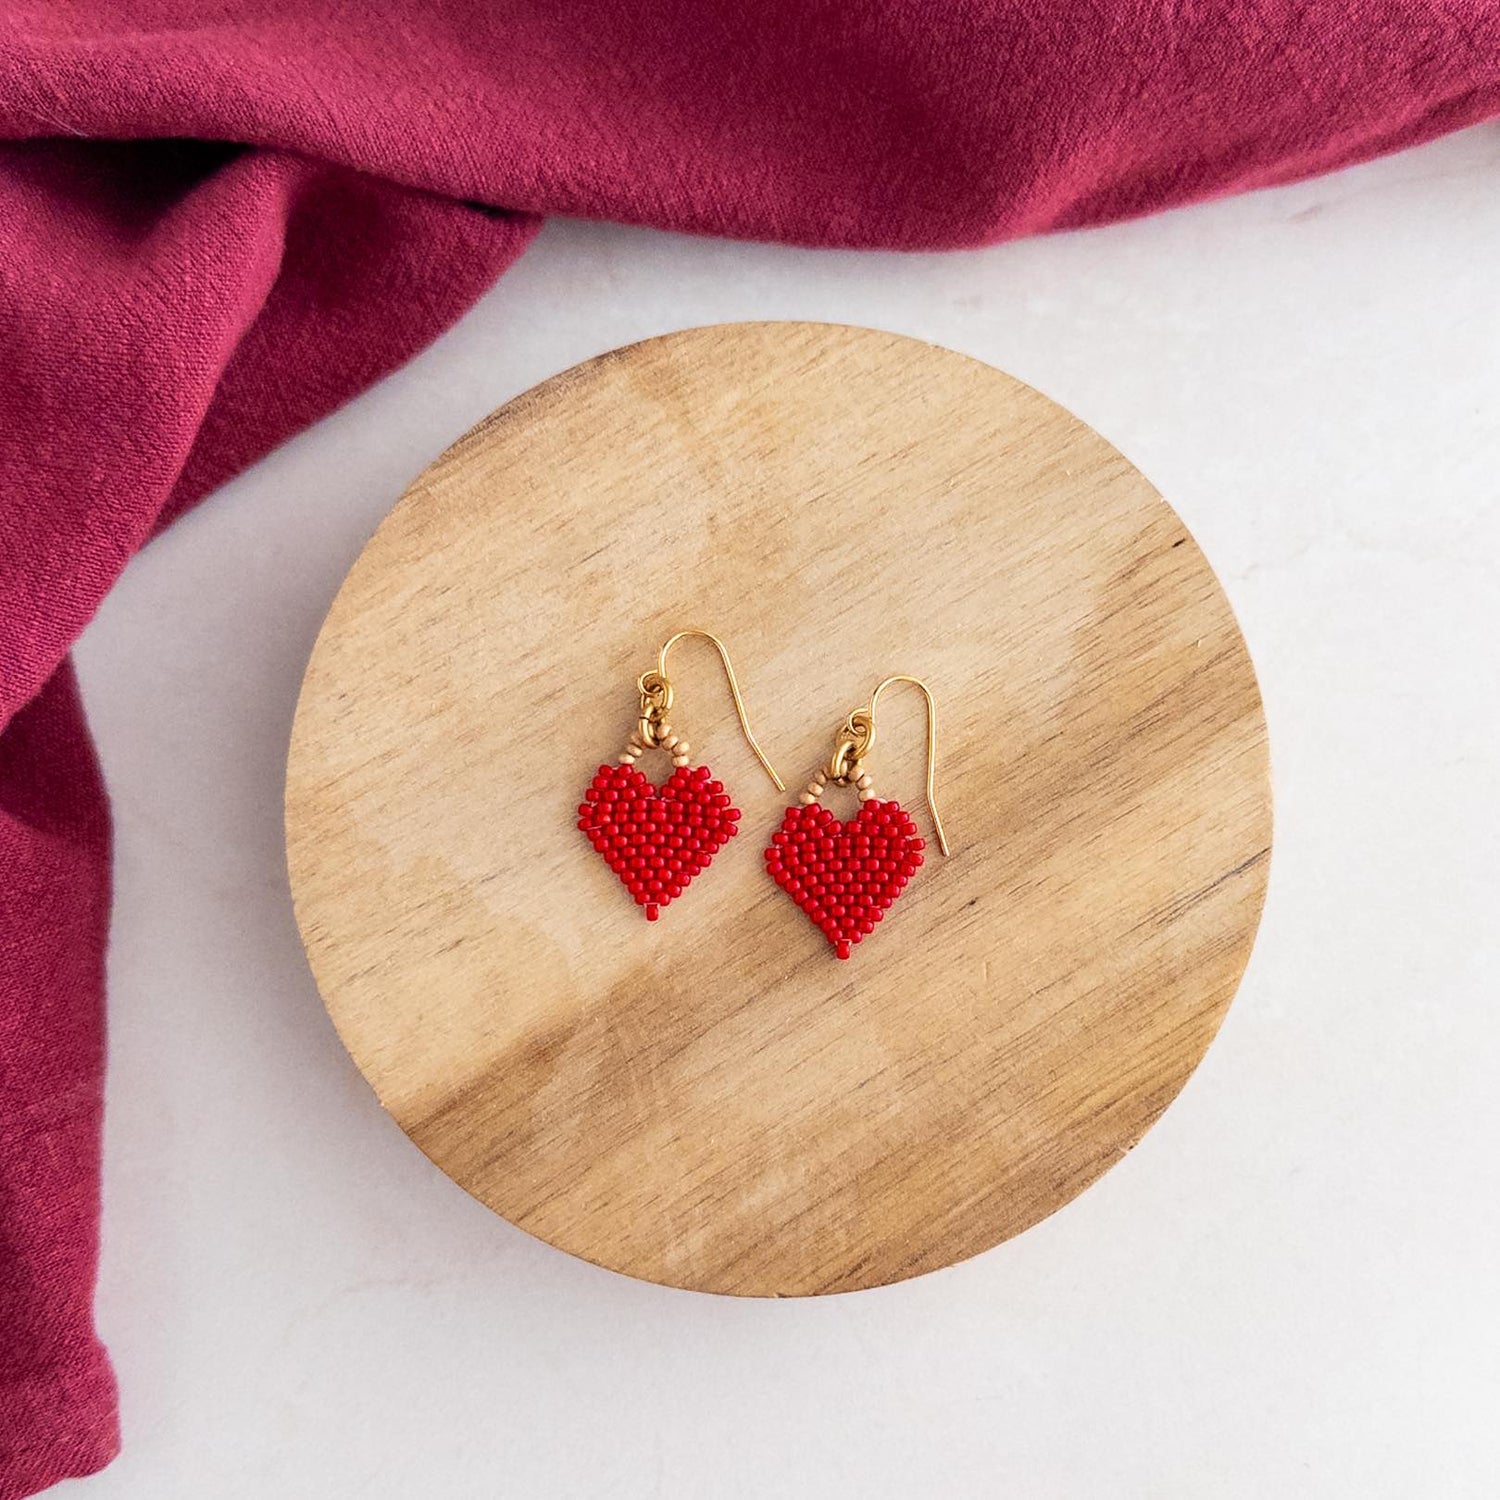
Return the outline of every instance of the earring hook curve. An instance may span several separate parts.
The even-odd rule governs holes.
[[[876,706],[881,693],[895,683],[908,683],[920,689],[926,704],[926,772],[925,795],[940,850],[945,857],[949,856],[950,849],[935,799],[934,791],[937,744],[937,711],[933,694],[925,682],[914,676],[898,674],[887,678],[876,687],[860,724],[858,711],[850,716],[849,725],[854,731],[865,730],[860,756],[867,752],[874,739]]]
[[[644,702],[649,700],[658,705],[661,713],[671,706],[673,694],[666,670],[668,652],[679,642],[690,637],[699,637],[711,643],[719,655],[744,737],[763,769],[779,791],[785,792],[785,784],[757,742],[750,725],[743,698],[728,650],[722,641],[709,631],[699,628],[687,628],[674,633],[660,648],[657,671],[641,675],[638,683]]]

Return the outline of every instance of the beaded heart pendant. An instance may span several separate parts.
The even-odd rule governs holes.
[[[800,805],[790,806],[764,855],[768,872],[826,937],[839,959],[849,959],[853,946],[871,934],[922,864],[925,845],[908,813],[895,801],[862,800],[857,816],[842,822],[818,800],[822,784],[814,783]]]
[[[688,740],[672,729],[667,717],[674,701],[674,689],[667,675],[667,656],[675,644],[688,637],[702,637],[717,651],[745,740],[778,791],[785,786],[755,740],[727,647],[711,632],[692,628],[676,632],[661,646],[656,669],[638,677],[639,707],[637,726],[614,765],[600,765],[578,809],[578,825],[651,922],[707,868],[716,854],[737,832],[741,814],[706,766],[692,768]],[[671,758],[673,770],[661,785],[653,785],[636,764],[649,751],[658,751]]]
[[[898,801],[876,799],[871,776],[862,767],[874,741],[876,708],[882,692],[896,683],[909,683],[920,690],[927,706],[927,804],[940,851],[946,856],[950,850],[934,798],[937,731],[935,704],[930,689],[920,679],[902,674],[885,678],[872,693],[868,707],[853,709],[837,732],[827,768],[812,777],[798,805],[789,807],[764,856],[769,873],[825,936],[839,959],[849,959],[853,946],[871,934],[923,863],[924,840]],[[860,804],[856,817],[842,822],[820,802],[827,783],[849,788],[857,794]]]
[[[715,854],[737,833],[740,815],[720,782],[703,765],[689,770],[686,755],[674,755],[674,769],[665,783],[656,787],[634,763],[635,742],[627,751],[632,761],[600,766],[579,808],[578,826],[652,922],[711,862]]]

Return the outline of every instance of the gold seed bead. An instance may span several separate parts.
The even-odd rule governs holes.
[[[690,763],[688,757],[684,755],[674,755],[672,758],[672,764],[676,767],[680,768],[687,767]]]
[[[800,795],[800,803],[805,806],[811,805],[817,802],[817,797],[810,792],[806,792]]]
[[[676,756],[688,757],[691,753],[691,747],[688,741],[684,738],[679,738],[676,744],[673,748]]]
[[[680,737],[675,733],[667,733],[658,738],[658,747],[670,752],[678,743]]]
[[[638,756],[627,751],[619,756],[619,763],[627,765],[631,765],[636,763]]]
[[[872,779],[869,773],[860,773],[856,779],[855,784],[860,790],[868,790],[872,785]]]
[[[872,800],[875,794],[872,788],[862,788],[858,790],[858,797],[861,802]]]

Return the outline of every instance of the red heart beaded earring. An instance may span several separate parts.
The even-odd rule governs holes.
[[[721,641],[705,630],[689,629],[674,634],[660,649],[657,668],[639,677],[640,710],[637,728],[614,765],[600,765],[579,808],[578,826],[652,921],[683,892],[738,830],[740,812],[706,766],[691,767],[689,742],[673,731],[666,717],[674,701],[673,687],[666,674],[667,653],[679,641],[692,635],[708,640],[719,654],[745,739],[779,792],[786,788],[753,736],[729,653]],[[665,783],[654,785],[636,764],[651,749],[668,754],[674,767]]]
[[[768,872],[826,937],[839,959],[849,959],[852,947],[872,933],[923,862],[924,842],[911,818],[896,800],[881,801],[875,797],[872,779],[862,764],[874,741],[876,704],[883,689],[897,682],[911,683],[923,692],[927,710],[926,799],[940,850],[946,857],[950,851],[933,796],[937,734],[935,701],[925,682],[910,676],[891,676],[876,687],[867,708],[851,711],[839,730],[827,769],[811,780],[798,805],[788,806],[782,823],[764,854]],[[855,817],[842,822],[820,802],[827,783],[854,788],[861,804]]]

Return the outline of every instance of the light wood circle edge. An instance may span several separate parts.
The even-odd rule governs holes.
[[[1184,534],[1173,543],[1202,568],[1219,611],[1219,624],[1228,624],[1238,653],[1238,694],[1252,694],[1254,727],[1235,752],[1251,764],[1245,780],[1255,784],[1258,807],[1247,815],[1265,837],[1246,863],[1229,869],[1223,878],[1239,881],[1238,920],[1224,950],[1233,977],[1217,982],[1197,1010],[1193,1060],[1173,1070],[1151,1104],[1120,1139],[1115,1153],[1084,1174],[1060,1180],[1050,1205],[1017,1215],[999,1234],[959,1244],[951,1257],[926,1255],[863,1280],[859,1273],[828,1275],[825,1267],[802,1280],[753,1268],[738,1278],[689,1274],[651,1264],[649,1257],[634,1259],[545,1232],[541,1236],[599,1264],[664,1283],[756,1295],[789,1295],[882,1284],[962,1259],[1027,1227],[1072,1198],[1137,1141],[1190,1075],[1227,1008],[1250,951],[1263,902],[1270,841],[1270,805],[1264,722],[1252,669],[1226,600],[1193,541]],[[453,445],[417,481],[380,528],[349,576],[352,581],[394,520],[415,502],[432,502],[432,478],[466,462],[500,425],[533,425],[556,394],[587,382],[613,366],[626,366],[666,344],[681,348],[683,341],[747,336],[751,330],[788,330],[793,338],[839,337],[921,350],[970,366],[1008,388],[1013,398],[1051,413],[1087,434],[1086,446],[1107,452],[1113,483],[1122,475],[1149,489],[1142,477],[1100,439],[1033,390],[967,358],[896,336],[829,325],[778,325],[748,324],[690,330],[614,350],[552,378],[507,404]],[[288,776],[288,848],[298,919],[315,973],[337,1028],[389,1110],[437,1164],[498,1211],[504,1211],[484,1185],[466,1181],[447,1148],[433,1149],[433,1140],[398,1097],[394,1099],[380,1068],[370,1066],[371,1051],[348,1009],[328,994],[340,984],[339,964],[329,962],[318,915],[309,910],[304,867],[299,865],[298,830],[304,811],[305,776],[299,777],[297,757],[310,741],[310,683],[316,688],[314,668],[332,630],[339,628],[340,605],[350,584],[348,579],[319,638],[297,713]],[[639,644],[651,638],[650,628],[627,622],[623,631],[637,643],[632,657],[639,658]],[[620,738],[607,721],[598,723],[597,736],[601,752]],[[731,732],[721,718],[712,730],[715,747],[730,748]],[[800,761],[783,769],[792,786],[804,773]],[[735,773],[737,794],[753,776],[742,767]],[[712,673],[700,676],[698,693],[712,693]],[[535,1233],[538,1229],[522,1215],[506,1214]],[[1181,530],[1181,523],[1157,496],[1163,513]],[[579,781],[590,768],[586,761],[578,767]],[[882,947],[892,934],[881,933]]]

